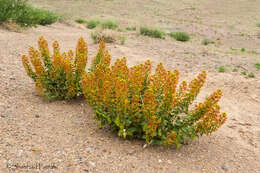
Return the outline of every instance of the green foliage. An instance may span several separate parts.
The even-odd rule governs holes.
[[[245,52],[247,50],[245,48],[241,48],[241,52]]]
[[[120,39],[120,44],[123,45],[124,45],[126,40],[126,36],[124,34]]]
[[[257,70],[260,70],[260,63],[257,63],[254,65]]]
[[[240,73],[243,75],[247,75],[247,72],[244,71]]]
[[[225,66],[221,66],[218,68],[218,72],[226,72],[226,70]]]
[[[98,26],[101,22],[100,21],[96,19],[91,19],[93,20],[89,20],[87,23],[87,25],[86,25],[88,29],[93,29]]]
[[[170,37],[174,38],[175,40],[185,42],[190,40],[190,37],[188,33],[182,32],[171,32],[170,35]]]
[[[235,68],[231,71],[234,72],[238,72],[238,69]]]
[[[87,52],[88,54],[87,46],[83,38],[80,38],[78,42],[75,55],[71,50],[67,52],[61,53],[58,42],[56,40],[53,44],[53,55],[50,55],[50,53],[47,41],[42,37],[40,37],[38,43],[39,51],[32,47],[30,47],[29,52],[29,57],[23,54],[22,59],[23,65],[26,71],[28,76],[34,80],[37,92],[40,96],[44,96],[49,99],[71,99],[81,95],[82,93],[80,83],[81,77],[84,72],[85,74],[85,68],[87,60]]]
[[[204,39],[202,42],[202,45],[205,45],[214,44],[214,41],[208,39]]]
[[[118,24],[116,22],[112,21],[106,21],[102,23],[102,28],[105,29],[109,29],[114,30],[118,28]]]
[[[131,31],[136,31],[136,26],[130,26],[126,27],[126,30]]]
[[[189,139],[193,139],[204,134],[208,135],[219,128],[226,120],[226,113],[220,113],[220,106],[217,104],[220,99],[222,94],[221,90],[217,90],[206,99],[203,103],[199,103],[194,107],[191,106],[193,102],[199,93],[206,79],[206,71],[202,72],[188,84],[184,81],[178,86],[179,74],[178,70],[167,71],[160,62],[153,74],[151,71],[151,63],[149,60],[142,64],[129,68],[126,63],[126,58],[116,60],[114,64],[110,66],[111,57],[109,53],[105,48],[105,43],[101,40],[97,55],[93,60],[93,64],[91,69],[91,73],[84,74],[82,78],[82,89],[88,104],[94,108],[95,112],[95,118],[100,122],[100,126],[109,125],[113,130],[117,131],[119,136],[125,139],[130,138],[137,138],[145,140],[147,144],[160,144],[168,146],[175,145],[178,147]]]
[[[255,78],[254,72],[253,74],[252,72],[248,74],[248,77],[251,78]]]
[[[27,27],[41,25],[46,25],[51,24],[57,21],[59,17],[58,15],[52,12],[46,10],[34,8],[29,6],[27,6],[26,1],[22,0],[0,0],[0,24],[6,21],[10,20],[16,22],[22,26]]]
[[[154,38],[166,39],[165,38],[165,34],[166,36],[165,32],[162,31],[158,29],[153,29],[145,27],[141,27],[140,30],[140,34],[143,35],[148,36]]]
[[[255,25],[258,27],[260,27],[260,22]]]
[[[79,18],[74,21],[81,24],[83,23],[87,23],[87,21],[81,18]]]

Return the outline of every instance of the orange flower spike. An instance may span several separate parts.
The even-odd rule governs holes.
[[[144,68],[145,66],[145,71],[147,71],[150,75],[151,71],[151,66],[152,68],[151,62],[152,61],[149,60],[145,61]]]
[[[206,79],[206,73],[207,72],[203,71],[198,75],[198,77],[191,81],[190,85],[189,83],[189,89],[190,87],[189,91],[185,97],[185,101],[189,104],[193,101],[194,101],[194,100],[200,91],[200,90],[204,84]]]
[[[74,56],[74,54],[72,50],[69,50],[67,54],[69,59],[72,60]]]
[[[104,65],[109,66],[111,61],[111,56],[107,50],[105,51],[104,60]]]
[[[114,64],[111,69],[112,69],[111,74],[112,72],[112,77],[111,75],[112,78],[119,77],[125,79],[127,79],[129,70],[126,64],[126,59],[125,57],[121,59],[117,59],[115,63]]]
[[[22,62],[27,74],[30,76],[32,76],[30,74],[32,71],[31,67],[29,63],[28,57],[26,55],[22,55]]]
[[[77,47],[76,50],[76,60],[75,58],[76,71],[80,73],[81,75],[85,70],[86,65],[88,58],[88,50],[87,45],[84,39],[81,37],[78,41]]]
[[[162,63],[159,63],[156,68],[155,72],[152,76],[151,79],[152,77],[152,86],[155,92],[158,92],[161,87],[164,87],[164,85],[166,81],[167,76],[167,72],[164,68]]]
[[[216,104],[210,108],[205,115],[201,117],[196,126],[196,130],[200,135],[205,134],[203,133],[209,134],[215,131],[221,126],[224,124],[227,118],[226,115],[226,113],[220,113],[220,106],[217,104]]]
[[[146,90],[144,94],[144,98],[143,100],[144,104],[144,108],[147,113],[154,114],[156,111],[156,102],[154,93],[152,89],[150,88]]]
[[[32,47],[30,47],[29,50],[29,55],[32,63],[35,69],[35,72],[38,77],[40,77],[44,72],[44,68],[41,61],[39,57],[40,56],[38,51],[36,50]]]
[[[62,57],[60,53],[60,50],[58,41],[54,41],[52,47],[53,45],[53,66],[56,68],[62,66]]]
[[[151,117],[148,121],[147,127],[145,133],[151,137],[153,137],[155,134],[157,130],[158,125],[158,121],[156,117],[157,116],[151,116]]]
[[[50,56],[50,54],[47,40],[45,40],[43,36],[40,36],[38,40],[38,48],[40,51],[42,56],[46,56],[44,55]]]
[[[176,70],[173,72],[168,72],[166,81],[166,85],[164,89],[164,103],[167,108],[168,106],[168,109],[172,109],[175,104],[176,100],[176,90],[179,76],[179,72]]]
[[[201,113],[206,111],[212,107],[213,105],[217,104],[220,99],[222,95],[222,91],[219,89],[217,90],[210,95],[203,103],[198,103],[200,104],[196,105],[194,110],[193,110],[189,112],[195,116],[199,119],[202,116]]]
[[[66,79],[68,80],[73,74],[73,66],[70,61],[70,59],[65,59],[64,62],[64,70],[66,74]]]

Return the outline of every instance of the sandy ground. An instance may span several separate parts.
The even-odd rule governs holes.
[[[248,50],[254,50],[260,52],[260,40],[256,35],[257,30],[243,25],[239,28],[221,27],[185,22],[177,26],[181,29],[186,29],[193,33],[192,40],[186,43],[177,42],[169,38],[161,40],[144,37],[132,32],[127,34],[127,40],[125,45],[110,44],[106,45],[114,59],[127,56],[129,66],[142,62],[149,58],[153,62],[153,66],[162,61],[169,70],[176,68],[181,71],[181,79],[192,79],[200,70],[208,70],[208,79],[198,98],[199,101],[218,88],[223,89],[224,95],[220,103],[222,110],[228,113],[228,120],[218,131],[209,136],[204,136],[178,149],[172,148],[168,149],[156,146],[143,148],[144,141],[135,140],[131,141],[121,139],[107,129],[98,129],[98,123],[93,118],[93,112],[86,104],[84,98],[68,102],[62,101],[47,101],[36,95],[32,80],[27,77],[21,63],[21,54],[26,53],[29,46],[36,46],[37,40],[40,35],[44,35],[47,40],[51,41],[58,40],[63,50],[74,49],[78,38],[82,36],[88,41],[90,61],[95,54],[98,47],[90,39],[90,30],[58,23],[50,26],[30,29],[22,33],[14,33],[0,28],[0,173],[11,172],[58,172],[79,173],[90,172],[105,173],[109,172],[122,173],[207,173],[219,173],[223,172],[246,173],[260,172],[260,72],[254,68],[254,64],[260,61],[260,55],[256,53],[240,52],[240,48],[244,47]],[[216,44],[205,46],[201,45],[201,40],[206,36],[215,40]],[[240,74],[242,71],[253,72],[256,78],[248,78]],[[15,165],[24,166],[37,166],[37,169],[9,168]],[[224,73],[219,73],[217,68],[221,65],[225,65],[228,71]],[[241,30],[249,34],[241,36]],[[238,72],[232,72],[233,68],[238,68]],[[231,47],[239,49],[234,52]],[[177,16],[182,17],[183,12]]]

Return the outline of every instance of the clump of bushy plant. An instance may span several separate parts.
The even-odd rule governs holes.
[[[166,36],[165,32],[162,31],[158,29],[153,29],[145,27],[141,27],[140,30],[140,34],[146,36],[153,37],[151,38],[156,38],[165,39],[165,34]]]
[[[105,30],[99,29],[95,30],[91,32],[91,37],[94,42],[95,43],[99,43],[102,39],[107,43],[115,43],[120,41],[120,44],[124,44],[126,39],[126,36],[121,33],[118,32],[114,30],[108,29],[103,29]]]
[[[153,75],[151,71],[151,63],[149,60],[142,64],[129,68],[126,63],[126,58],[116,60],[113,66],[110,66],[111,57],[109,53],[105,48],[105,43],[101,40],[97,55],[92,62],[91,73],[84,74],[82,78],[82,89],[88,104],[94,107],[95,113],[95,118],[100,121],[101,127],[107,124],[114,130],[118,132],[118,135],[124,138],[138,138],[143,139],[149,144],[162,144],[167,146],[174,145],[179,147],[181,143],[185,143],[186,139],[193,139],[204,134],[207,135],[217,130],[226,120],[226,113],[220,113],[220,107],[218,103],[222,95],[221,90],[217,90],[208,97],[204,102],[191,106],[199,92],[205,82],[206,76],[206,72],[202,71],[199,75],[188,84],[184,80],[178,87],[179,74],[179,70],[167,71],[160,62]]]
[[[214,41],[213,41],[209,39],[205,39],[202,41],[202,45],[205,45],[214,44]]]
[[[87,21],[81,18],[79,18],[74,21],[80,24],[87,23]]]
[[[41,36],[38,41],[38,51],[33,47],[29,47],[29,57],[23,54],[22,59],[23,65],[29,77],[30,77],[34,80],[36,89],[39,95],[44,96],[50,99],[71,99],[81,95],[82,93],[81,86],[80,82],[82,74],[85,73],[85,69],[88,57],[88,50],[87,45],[83,38],[80,38],[78,41],[75,54],[71,49],[67,52],[61,53],[59,45],[57,41],[53,41],[53,53],[51,56],[49,49],[47,41]],[[34,68],[33,70],[32,65]]]
[[[86,25],[88,29],[92,29],[98,26],[101,22],[100,21],[96,19],[94,19],[87,21],[87,24]]]
[[[175,40],[185,42],[190,40],[190,37],[188,33],[182,32],[171,32],[170,35],[170,37],[174,38]]]
[[[54,13],[47,10],[39,9],[31,7],[26,4],[26,0],[0,0],[0,25],[4,22],[9,21],[15,22],[24,27],[29,27],[39,25],[46,25],[51,24],[57,21],[59,17],[58,15]]]
[[[102,23],[102,28],[105,29],[109,29],[114,30],[118,28],[118,24],[116,22],[109,20],[110,21],[106,21]]]

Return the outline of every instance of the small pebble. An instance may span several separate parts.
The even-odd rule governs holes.
[[[34,116],[37,118],[41,117],[37,114]]]
[[[90,171],[87,169],[83,169],[83,171],[88,172]]]
[[[227,166],[223,164],[221,167],[224,171],[228,171],[228,167]]]
[[[94,162],[90,161],[89,160],[89,165],[94,168],[96,165]]]
[[[3,118],[7,117],[7,115],[5,114],[1,114],[2,119]]]
[[[23,150],[18,150],[17,153],[17,157],[21,157],[23,153]]]
[[[86,150],[88,152],[90,152],[94,149],[91,147],[87,147]]]

